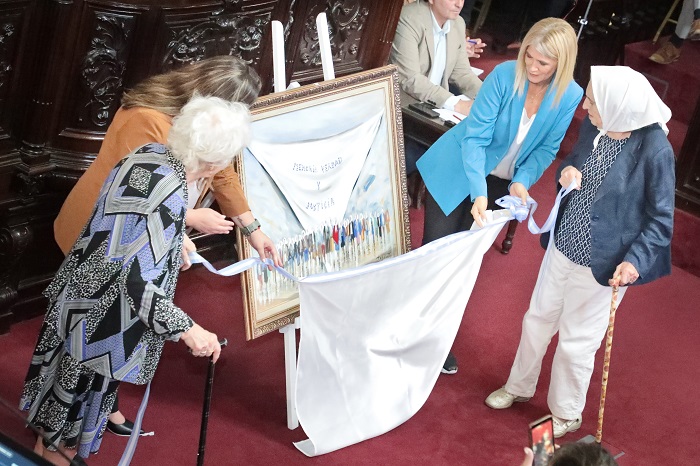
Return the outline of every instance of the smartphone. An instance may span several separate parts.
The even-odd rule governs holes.
[[[534,466],[546,466],[549,460],[554,453],[555,449],[553,430],[553,420],[550,414],[529,424],[529,430],[530,444],[531,448],[534,453]]]
[[[410,109],[424,116],[431,118],[435,118],[439,117],[439,114],[433,110],[433,106],[427,103],[423,102],[416,102],[414,103],[410,103],[409,106]]]

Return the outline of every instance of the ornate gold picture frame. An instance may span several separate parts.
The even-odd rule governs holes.
[[[251,209],[279,250],[286,270],[298,277],[347,269],[402,254],[410,250],[410,238],[398,77],[395,66],[389,66],[311,85],[260,98],[251,108],[253,135],[252,142],[237,159],[237,169]],[[262,265],[245,272],[242,279],[247,339],[253,339],[289,324],[300,314],[297,284]],[[238,233],[238,249],[241,260],[257,254]]]

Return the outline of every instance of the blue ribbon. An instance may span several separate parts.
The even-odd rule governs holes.
[[[275,266],[273,261],[271,259],[267,258],[263,260],[258,257],[253,257],[246,259],[240,261],[218,270],[209,263],[209,262],[196,252],[190,252],[189,255],[192,264],[201,264],[211,272],[218,275],[230,277],[241,273],[257,265],[262,264],[272,267],[285,277],[298,283],[299,279],[281,267]]]
[[[133,429],[121,458],[117,466],[127,466],[131,463],[138,441],[140,435],[142,422],[148,402],[150,392],[151,382],[149,381],[146,387],[145,392],[136,417]]]
[[[576,188],[576,181],[573,181],[567,188],[561,188],[555,200],[554,205],[542,227],[538,226],[533,217],[538,205],[536,201],[529,196],[527,202],[524,206],[520,197],[508,195],[496,200],[496,204],[506,209],[509,209],[515,218],[520,222],[526,219],[529,214],[528,227],[529,231],[534,234],[539,234],[551,231],[553,230],[561,201],[569,192]]]

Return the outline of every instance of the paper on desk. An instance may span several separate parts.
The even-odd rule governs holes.
[[[477,76],[479,76],[485,71],[483,70],[472,66],[471,68],[474,73]]]
[[[457,124],[461,121],[466,118],[466,116],[458,112],[450,110],[438,108],[433,109],[439,114],[440,118],[446,121],[451,121]]]

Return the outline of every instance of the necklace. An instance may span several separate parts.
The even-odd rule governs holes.
[[[529,94],[528,96],[530,99],[535,100],[542,95],[547,88],[547,86],[543,86],[538,92],[531,96]]]

